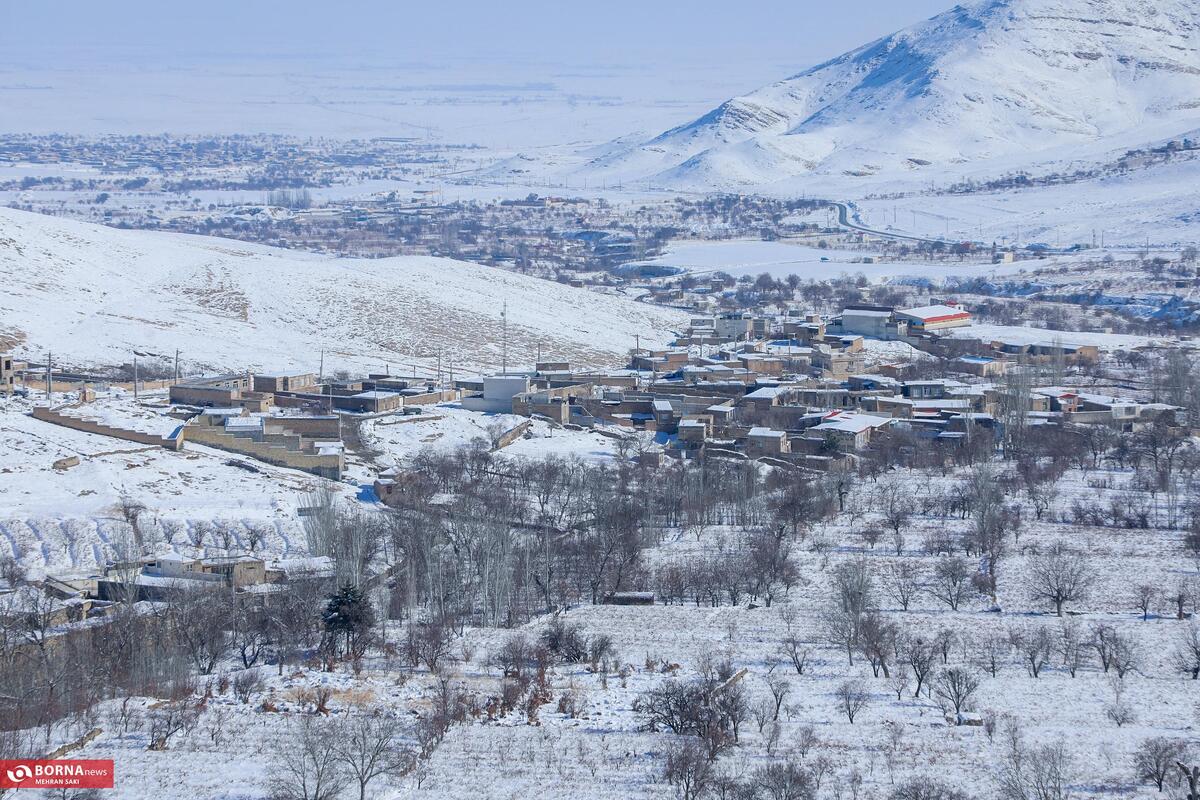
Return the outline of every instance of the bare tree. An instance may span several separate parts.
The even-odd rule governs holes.
[[[817,794],[813,778],[809,771],[792,762],[775,762],[760,768],[754,772],[751,782],[756,797],[761,797],[765,800],[813,800]]]
[[[1153,608],[1156,601],[1159,595],[1159,591],[1158,587],[1152,584],[1140,584],[1133,589],[1133,598],[1137,608],[1141,611],[1143,621],[1147,621],[1150,612]]]
[[[924,586],[924,577],[919,567],[915,562],[899,559],[890,562],[884,571],[882,582],[886,593],[904,611],[908,611],[911,604]]]
[[[911,673],[910,669],[906,663],[900,662],[893,671],[889,681],[891,687],[896,693],[898,701],[902,699],[903,693],[910,685],[911,677]]]
[[[281,732],[276,748],[272,784],[271,788],[274,796],[288,800],[335,800],[348,784],[349,776],[338,753],[340,742],[333,723],[321,717],[305,716]]]
[[[957,611],[961,603],[968,593],[973,572],[971,566],[960,556],[955,555],[941,558],[935,566],[932,579],[928,587],[930,593],[936,598],[949,606],[951,610]]]
[[[1048,628],[1043,625],[1032,625],[1024,628],[1014,628],[1009,630],[1009,640],[1024,662],[1031,677],[1038,678],[1051,653],[1053,640]]]
[[[150,743],[148,749],[158,751],[167,750],[170,739],[178,733],[192,729],[198,720],[198,711],[184,700],[165,703],[150,712]]]
[[[941,671],[934,682],[934,693],[948,706],[954,710],[956,724],[961,724],[961,712],[968,710],[979,684],[979,678],[968,670],[960,667],[951,667]]]
[[[807,666],[811,651],[807,642],[800,637],[795,627],[796,619],[796,613],[794,607],[788,606],[782,610],[780,615],[785,625],[785,634],[780,645],[780,651],[788,660],[799,675],[803,675]]]
[[[1088,644],[1081,633],[1078,622],[1073,619],[1063,621],[1059,628],[1057,643],[1058,651],[1064,666],[1072,678],[1076,677],[1079,668],[1083,666],[1086,661],[1087,648]]]
[[[359,800],[365,800],[368,786],[375,778],[386,775],[403,775],[411,771],[417,759],[417,752],[405,743],[405,728],[397,718],[381,714],[357,716],[334,732],[336,740],[336,756],[359,787]]]
[[[1174,663],[1180,671],[1189,674],[1192,680],[1200,680],[1200,625],[1194,621],[1181,632],[1173,656]]]
[[[864,683],[860,680],[852,679],[841,682],[835,692],[835,696],[842,711],[847,715],[849,722],[853,724],[857,715],[870,703],[870,695]]]
[[[911,488],[905,485],[898,479],[894,478],[878,482],[872,499],[876,508],[881,517],[881,522],[892,532],[894,537],[902,537],[902,530],[907,524],[913,513],[913,502]]]
[[[932,643],[922,637],[906,634],[901,637],[898,646],[899,657],[911,670],[916,683],[914,691],[914,697],[919,697],[923,685],[927,685],[937,659],[936,650]]]
[[[873,673],[877,678],[881,673],[885,678],[890,677],[889,663],[895,652],[898,632],[896,626],[877,611],[871,610],[862,615],[859,626],[858,645],[871,667]]]
[[[1060,547],[1055,547],[1047,554],[1033,558],[1028,568],[1029,592],[1034,599],[1049,602],[1054,606],[1056,614],[1061,617],[1065,603],[1081,600],[1086,597],[1093,581],[1093,574],[1082,555]]]
[[[664,776],[668,783],[678,788],[682,800],[697,800],[706,795],[714,770],[714,763],[697,740],[689,738],[672,744],[667,751],[664,766]]]
[[[937,779],[927,775],[911,778],[897,785],[888,796],[888,800],[971,800],[971,796],[959,790],[949,786]]]
[[[232,626],[236,601],[230,591],[219,585],[211,588],[199,588],[187,587],[176,592],[168,604],[156,608],[156,613],[165,618],[176,640],[201,675],[210,675],[229,648],[228,628]]]
[[[1073,776],[1072,759],[1060,743],[1034,747],[1026,746],[1019,730],[1014,725],[1007,733],[1007,750],[1001,762],[998,778],[999,796],[1004,800],[1068,800]]]
[[[971,643],[973,647],[973,663],[993,677],[997,677],[1000,668],[1010,655],[1012,648],[1012,644],[1009,637],[1002,631],[991,630],[981,635],[972,638]]]
[[[1169,775],[1174,772],[1175,765],[1184,759],[1187,751],[1186,742],[1162,737],[1152,737],[1143,741],[1135,751],[1133,763],[1135,776],[1140,779],[1154,784],[1160,792],[1164,790],[1164,785]]]

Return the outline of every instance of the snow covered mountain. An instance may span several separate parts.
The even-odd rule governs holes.
[[[613,146],[588,161],[581,173],[625,179],[648,178],[673,185],[714,186],[763,185],[798,176],[826,176],[853,179],[923,179],[984,163],[1006,168],[1113,151],[1200,128],[1200,4],[1192,0],[988,0],[961,6],[782,81],[728,101],[699,118],[632,147]]]
[[[369,260],[340,259],[206,237],[116,229],[0,208],[0,346],[39,360],[50,349],[57,363],[69,365],[127,363],[136,351],[144,364],[156,358],[169,365],[177,347],[191,369],[314,369],[324,348],[326,368],[408,369],[415,363],[430,371],[440,349],[443,369],[494,369],[501,361],[503,305],[508,304],[508,363],[531,366],[539,347],[544,355],[596,366],[618,364],[639,334],[646,343],[663,340],[687,318],[680,313],[479,265],[446,259],[409,257]]]

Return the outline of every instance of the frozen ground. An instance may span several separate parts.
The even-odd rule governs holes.
[[[1164,337],[1157,337],[1123,334],[1064,331],[1022,326],[1007,326],[988,324],[974,324],[968,327],[950,329],[945,333],[954,338],[981,339],[985,341],[1002,340],[1023,344],[1044,343],[1059,341],[1065,344],[1082,345],[1093,345],[1107,351],[1147,346],[1156,343],[1166,343],[1174,340]]]
[[[1156,166],[1136,172],[1062,185],[1001,192],[910,196],[897,199],[856,201],[866,218],[895,224],[897,231],[933,238],[1019,244],[1042,242],[1053,246],[1119,244],[1127,248],[1156,247],[1182,247],[1200,240],[1200,196],[1195,188],[1200,177],[1200,160],[1192,159]]]
[[[453,728],[419,776],[381,778],[374,786],[375,798],[502,799],[548,796],[587,800],[659,799],[675,792],[662,778],[663,753],[675,740],[671,733],[647,731],[632,705],[641,694],[674,676],[687,677],[708,657],[726,658],[749,671],[743,682],[753,705],[769,697],[767,676],[782,677],[788,685],[775,757],[827,765],[822,797],[843,797],[852,784],[866,797],[884,797],[896,783],[913,776],[934,777],[988,798],[1005,748],[1002,734],[991,737],[983,727],[949,725],[938,702],[903,689],[899,700],[891,683],[827,643],[820,623],[830,604],[832,567],[865,557],[878,573],[888,564],[905,562],[931,569],[935,560],[921,549],[925,533],[961,530],[967,522],[921,513],[905,529],[903,553],[867,548],[857,531],[874,520],[857,516],[858,503],[873,487],[866,482],[849,497],[850,514],[812,529],[795,550],[803,582],[770,607],[740,604],[631,607],[581,606],[564,614],[588,634],[612,636],[622,669],[603,674],[585,666],[555,665],[548,676],[551,697],[533,722],[517,711],[489,722],[484,716]],[[1079,798],[1156,797],[1154,789],[1134,781],[1130,766],[1134,748],[1149,735],[1200,743],[1198,697],[1169,661],[1172,642],[1186,624],[1173,619],[1167,602],[1158,602],[1147,622],[1133,608],[1133,585],[1195,577],[1195,564],[1178,559],[1179,532],[1090,528],[1056,521],[1076,498],[1105,503],[1123,498],[1129,471],[1068,472],[1052,519],[1030,522],[1005,561],[997,613],[972,596],[957,613],[923,593],[905,613],[877,586],[882,612],[903,629],[931,636],[944,630],[951,638],[950,665],[974,664],[977,645],[990,633],[1039,624],[1058,632],[1062,622],[1029,597],[1023,578],[1032,554],[1062,540],[1087,553],[1097,581],[1086,600],[1069,605],[1074,625],[1108,624],[1135,641],[1138,665],[1119,685],[1133,716],[1118,727],[1110,716],[1117,681],[1091,658],[1073,679],[1053,656],[1039,678],[1030,676],[1013,653],[1005,653],[996,678],[970,666],[982,679],[974,707],[1000,721],[1019,720],[1029,744],[1062,744],[1070,753],[1071,796]],[[82,757],[115,758],[119,777],[115,798],[181,793],[200,798],[266,798],[268,772],[282,727],[305,713],[304,692],[318,686],[331,687],[330,715],[344,719],[370,702],[403,714],[427,708],[421,697],[437,685],[426,671],[370,657],[361,676],[299,668],[276,677],[274,667],[259,668],[267,684],[244,705],[215,689],[196,727],[175,737],[165,752],[148,752],[144,729],[120,735],[114,705],[97,716],[104,733],[80,752]],[[499,691],[499,673],[486,664],[509,632],[469,629],[444,670],[444,679],[486,697]],[[683,563],[737,541],[738,530],[713,526],[696,537],[669,530],[649,561]],[[741,776],[768,762],[766,734],[750,718],[742,725],[740,745],[720,760],[725,768]],[[841,712],[833,692],[846,676],[859,676],[869,689],[869,703],[852,725]],[[785,614],[795,614],[795,631],[812,651],[808,668],[799,676],[779,653],[786,631]],[[951,488],[958,476],[900,475],[917,501]],[[805,756],[798,751],[803,726],[811,726],[820,742]],[[577,715],[560,714],[556,701],[570,691],[579,702]],[[528,635],[537,636],[545,619],[526,625]]]
[[[364,420],[361,426],[363,444],[376,452],[378,462],[388,465],[400,464],[423,450],[447,451],[459,448],[479,439],[488,442],[528,420],[512,414],[487,414],[465,410],[458,403],[426,407],[420,416],[387,416]],[[611,459],[616,451],[616,439],[590,431],[571,430],[533,419],[526,434],[498,452],[503,458],[538,458],[550,455],[606,460]]]
[[[420,416],[388,415],[362,420],[361,437],[368,454],[349,453],[342,484],[189,443],[181,453],[76,431],[29,417],[31,402],[19,399],[0,401],[0,545],[0,556],[12,555],[36,572],[90,571],[103,564],[131,533],[126,508],[139,505],[140,535],[161,546],[198,547],[201,552],[217,553],[248,546],[250,528],[264,532],[257,551],[271,555],[304,555],[307,547],[298,510],[319,487],[331,487],[348,498],[373,482],[381,469],[401,463],[425,449],[447,451],[508,432],[527,420],[510,414],[486,414],[464,410],[458,403],[426,407]],[[523,460],[550,456],[609,461],[617,455],[617,440],[591,431],[570,430],[534,420],[526,434],[499,452],[502,458]],[[182,423],[169,416],[163,393],[146,393],[139,405],[128,392],[115,390],[66,413],[118,427],[166,436]],[[52,464],[71,455],[80,457],[80,465],[56,471]],[[58,403],[71,398],[56,394]]]
[[[338,259],[204,237],[115,229],[4,209],[0,211],[0,265],[7,289],[0,299],[0,341],[16,342],[16,353],[39,359],[52,350],[57,364],[118,363],[129,361],[135,353],[168,369],[178,348],[190,371],[316,369],[325,350],[325,369],[380,370],[390,364],[433,374],[440,353],[442,369],[464,372],[500,364],[504,338],[502,314],[506,304],[509,365],[532,362],[537,352],[581,365],[608,366],[620,363],[639,335],[643,342],[664,341],[686,318],[681,313],[500,270],[446,259],[408,257],[372,260]]]
[[[747,275],[754,277],[764,273],[780,280],[794,273],[804,280],[820,281],[845,276],[865,275],[869,279],[878,281],[902,277],[916,277],[936,280],[951,277],[966,277],[1012,273],[1034,266],[1035,262],[1019,262],[999,266],[957,263],[879,262],[879,254],[869,251],[823,249],[809,245],[755,240],[732,240],[728,241],[673,241],[665,253],[647,263],[679,267],[698,273],[721,271],[736,277]],[[871,258],[878,263],[861,263],[863,258]]]
[[[132,534],[123,506],[130,505],[145,507],[139,516],[140,536],[148,543],[190,545],[197,536],[200,548],[215,552],[247,546],[249,526],[263,531],[261,553],[303,555],[307,548],[297,510],[319,485],[339,487],[301,472],[286,470],[189,443],[180,453],[78,431],[30,418],[28,402],[12,400],[0,406],[0,556],[13,555],[34,571],[92,571]],[[98,416],[123,425],[140,418],[139,428],[159,430],[165,427],[147,411],[103,400],[96,415],[80,409],[79,416]],[[81,464],[61,471],[53,468],[54,461],[78,455]],[[338,490],[352,495],[350,486]],[[249,464],[249,470],[234,464]]]

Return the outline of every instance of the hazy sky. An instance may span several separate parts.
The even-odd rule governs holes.
[[[580,63],[625,58],[657,63],[703,59],[774,60],[801,68],[948,8],[951,0],[859,0],[853,4],[818,0],[694,0],[687,3],[622,0],[582,3],[569,0],[459,0],[423,2],[367,0],[339,3],[328,0],[128,0],[39,2],[35,0],[0,0],[0,61],[66,60],[103,61],[133,57],[156,63],[169,59],[275,54],[353,57],[367,55],[393,58],[546,57]]]
[[[57,0],[0,0],[0,132],[63,133],[271,133],[344,137],[415,135],[506,149],[576,142],[602,142],[631,133],[652,134],[687,121],[725,100],[777,80],[944,10],[951,0],[860,0],[852,5],[828,0],[693,0],[687,3],[646,0],[605,0],[588,4],[563,0],[388,0]]]

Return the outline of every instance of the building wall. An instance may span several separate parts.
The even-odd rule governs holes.
[[[227,407],[235,405],[240,395],[240,389],[218,386],[207,386],[175,385],[170,387],[169,398],[171,403],[186,405]]]
[[[94,421],[61,414],[46,407],[38,406],[33,409],[32,416],[39,420],[84,432],[102,435],[152,446],[163,447],[174,450],[181,450],[184,439],[184,429],[180,428],[175,437],[170,439],[151,434],[108,426]]]
[[[224,431],[220,426],[190,425],[186,428],[188,441],[247,456],[275,465],[304,471],[334,480],[340,479],[343,462],[342,454],[324,455],[304,452],[243,437],[237,437]]]

